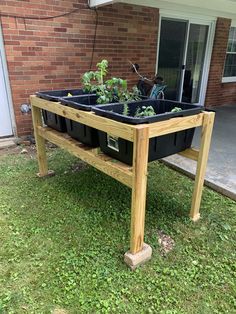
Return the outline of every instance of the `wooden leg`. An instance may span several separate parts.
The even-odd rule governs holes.
[[[37,175],[40,177],[48,176],[53,174],[53,172],[52,171],[48,171],[47,159],[46,152],[45,143],[45,139],[38,134],[38,131],[37,126],[42,126],[42,122],[41,111],[40,109],[32,105],[32,115],[34,130],[35,139],[37,151],[38,162],[39,168],[39,172]]]
[[[141,250],[143,246],[144,232],[145,213],[146,199],[147,172],[148,158],[149,139],[148,134],[148,128],[137,129],[134,143],[133,156],[133,183],[132,192],[131,225],[131,233],[130,250],[133,255]]]
[[[200,147],[197,165],[197,166],[194,189],[190,214],[190,218],[194,221],[197,221],[200,217],[199,211],[201,200],[205,174],[210,146],[211,140],[212,131],[214,122],[214,118],[215,114],[212,112],[205,112],[203,117],[203,121]]]
[[[131,232],[130,247],[130,251],[125,254],[125,262],[133,269],[145,262],[151,258],[152,250],[150,246],[144,243],[144,230],[145,216],[146,196],[147,174],[148,156],[149,140],[148,127],[146,127],[135,130],[134,144],[133,155],[133,179],[132,194],[131,217]]]

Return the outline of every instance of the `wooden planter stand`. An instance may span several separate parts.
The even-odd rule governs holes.
[[[31,96],[32,113],[39,168],[39,176],[44,177],[52,174],[53,172],[48,170],[47,160],[45,146],[45,139],[68,151],[94,167],[119,181],[132,189],[131,220],[130,245],[130,250],[125,255],[125,261],[132,269],[151,258],[152,250],[150,246],[144,243],[144,231],[145,215],[146,195],[147,177],[148,155],[149,139],[155,137],[187,129],[202,126],[200,151],[191,148],[179,153],[182,155],[193,160],[197,161],[197,169],[190,213],[190,217],[193,221],[197,221],[200,217],[199,211],[210,144],[215,114],[212,112],[203,112],[199,114],[185,117],[174,118],[169,120],[149,124],[133,125],[124,124],[116,121],[95,115],[95,113],[78,110],[64,106],[59,103],[44,100],[35,96]],[[134,142],[133,159],[133,165],[129,166],[120,162],[116,161],[112,158],[100,152],[99,149],[90,148],[73,139],[66,134],[61,133],[47,127],[43,127],[41,112],[41,108],[78,122],[85,124],[113,135]]]

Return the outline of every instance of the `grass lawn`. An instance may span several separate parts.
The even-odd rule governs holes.
[[[151,245],[153,249],[152,260],[133,272],[123,263],[123,254],[129,249],[130,203],[131,194],[129,189],[116,181],[58,149],[52,149],[48,152],[50,168],[56,171],[56,176],[46,179],[36,178],[37,164],[35,157],[21,154],[7,154],[0,156],[0,313],[147,313],[162,313],[166,314],[189,313],[205,314],[220,313],[236,313],[236,203],[206,188],[204,191],[201,209],[201,220],[195,224],[189,220],[188,215],[190,207],[193,181],[157,162],[150,164],[149,171],[145,236],[145,242]],[[174,248],[165,257],[161,256],[157,232],[161,230],[175,241]]]

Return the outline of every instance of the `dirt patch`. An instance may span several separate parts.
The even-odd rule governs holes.
[[[173,239],[169,236],[165,234],[161,229],[159,232],[158,230],[158,242],[160,246],[160,250],[161,256],[165,256],[172,250],[173,250],[175,243]]]
[[[31,158],[35,157],[37,152],[36,147],[34,144],[27,145],[21,144],[23,145],[18,145],[7,148],[0,149],[0,158],[1,156],[10,155],[14,155],[23,154],[27,157]],[[51,143],[46,143],[46,150],[49,151],[57,147],[57,146]]]
[[[26,156],[28,155],[29,157],[34,156],[35,156],[36,152],[36,148],[35,145],[31,145],[27,146],[23,145],[17,145],[12,147],[1,149],[0,152],[0,156],[8,155],[12,155],[25,154]]]
[[[89,166],[89,165],[82,161],[79,161],[75,163],[71,166],[71,171],[75,173],[76,172],[82,171],[88,168]]]

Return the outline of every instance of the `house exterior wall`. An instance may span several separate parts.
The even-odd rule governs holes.
[[[87,1],[82,0],[78,1],[65,0],[19,1],[14,0],[8,1],[2,0],[0,4],[0,13],[33,16],[51,16],[60,14],[78,8],[82,8],[77,13],[58,18],[47,20],[34,20],[2,16],[1,21],[12,95],[18,136],[23,136],[32,132],[32,126],[31,115],[23,115],[20,111],[20,104],[29,102],[29,95],[41,90],[72,88],[80,86],[81,74],[90,69],[96,17],[95,11],[87,8]],[[158,9],[147,8],[139,6],[116,4],[111,6],[98,9],[98,21],[97,34],[92,68],[94,68],[97,62],[104,58],[108,59],[110,66],[110,75],[126,78],[134,85],[137,81],[137,76],[131,72],[128,60],[140,63],[140,71],[146,75],[153,76],[155,71],[158,25]]]
[[[226,52],[231,21],[230,19],[220,18],[217,19],[216,28],[213,49],[212,53],[211,64],[209,74],[207,90],[205,103],[207,107],[210,107],[225,104],[236,104],[236,82],[230,83],[222,83],[222,79],[224,68],[224,64],[226,56]]]
[[[27,1],[3,0],[0,3],[0,12],[9,14],[33,16],[52,16],[64,13],[78,8],[80,10],[75,13],[58,18],[46,20],[35,20],[1,16],[1,21],[9,75],[17,127],[18,137],[32,133],[32,126],[31,115],[23,115],[20,111],[20,104],[29,102],[29,95],[41,90],[72,88],[80,86],[81,75],[90,69],[94,39],[96,15],[95,11],[88,9],[86,0],[44,0],[40,1],[34,0]],[[131,67],[127,60],[140,64],[140,72],[151,78],[154,74],[156,63],[158,30],[159,20],[159,9],[118,3],[97,9],[98,19],[97,33],[92,66],[92,70],[98,61],[106,57],[110,64],[109,75],[127,78],[131,86],[137,82],[137,75],[131,72]],[[230,24],[230,19],[219,18],[217,23],[206,97],[206,103],[207,107],[228,103],[236,103],[236,83],[221,83]]]

